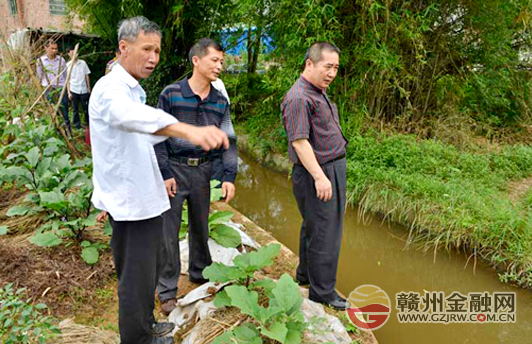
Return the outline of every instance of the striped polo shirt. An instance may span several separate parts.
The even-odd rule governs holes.
[[[323,164],[343,156],[345,156],[348,142],[343,134],[339,122],[338,111],[336,105],[330,101],[324,89],[318,88],[301,76],[294,84],[285,96],[282,102],[281,107],[283,122],[289,141],[288,149],[290,160],[296,164],[300,164],[299,159],[292,145],[292,142],[299,139],[308,139],[312,147],[317,160],[319,164]]]
[[[173,157],[181,157],[190,158],[209,157],[212,161],[214,157],[221,155],[224,168],[222,181],[235,182],[237,171],[237,156],[236,135],[231,121],[229,104],[227,100],[218,90],[211,86],[211,90],[207,97],[203,100],[191,90],[187,78],[167,86],[161,93],[159,97],[158,107],[176,118],[181,122],[197,126],[208,126],[213,125],[219,128],[227,134],[230,144],[228,149],[215,150],[206,152],[186,140],[178,138],[170,138],[154,147],[162,175],[165,180],[173,177],[168,161]]]

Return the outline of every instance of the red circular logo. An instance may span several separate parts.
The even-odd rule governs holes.
[[[349,306],[346,311],[351,323],[359,329],[363,331],[369,331],[377,329],[383,326],[389,318],[391,313],[391,303],[387,293],[377,286],[371,285],[363,285],[358,287],[350,293],[348,300]]]

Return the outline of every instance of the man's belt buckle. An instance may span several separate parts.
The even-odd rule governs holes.
[[[192,167],[196,167],[199,166],[199,160],[201,159],[197,158],[188,158],[187,161],[187,165]]]

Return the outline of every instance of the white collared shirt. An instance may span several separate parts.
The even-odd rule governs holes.
[[[69,82],[70,84],[70,92],[77,94],[84,94],[88,93],[88,86],[86,80],[86,75],[90,74],[91,72],[89,68],[84,60],[77,60],[72,69]],[[67,72],[72,64],[72,60],[67,63]]]
[[[150,134],[178,121],[174,117],[161,110],[145,105],[146,95],[138,81],[129,74],[121,65],[117,64],[112,71],[97,82],[90,97],[89,105],[91,145],[93,162],[93,179],[94,189],[92,200],[95,208],[108,211],[115,221],[135,221],[149,219],[158,216],[170,208],[168,197],[158,165],[153,146],[155,144],[164,141],[167,137]]]
[[[217,78],[215,81],[211,82],[211,85],[215,88],[222,93],[222,94],[227,100],[230,105],[230,101],[228,93],[223,82],[220,78]]]

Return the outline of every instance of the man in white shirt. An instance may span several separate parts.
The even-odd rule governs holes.
[[[227,100],[230,105],[230,99],[227,91],[223,82],[220,78],[217,78],[215,81],[211,82],[211,85],[215,88],[222,93],[222,94]]]
[[[222,184],[221,181],[223,177],[223,164],[221,156],[221,151],[217,151],[212,154],[213,158],[212,159],[212,172],[211,179],[220,181],[219,185],[216,186],[216,188],[221,188]],[[212,86],[222,93],[222,95],[226,98],[229,105],[230,105],[230,99],[227,91],[223,82],[219,77],[215,81],[211,82]]]
[[[90,90],[91,92],[89,75],[91,72],[85,61],[77,58],[73,62],[74,54],[74,47],[69,50],[70,61],[67,64],[67,72],[71,67],[74,62],[69,80],[67,80],[67,86],[68,96],[72,103],[73,113],[73,124],[76,129],[80,129],[81,125],[79,113],[79,105],[81,104],[85,120],[85,124],[88,125],[89,118],[88,113],[88,105]]]
[[[161,110],[145,105],[146,95],[138,80],[146,78],[152,73],[159,60],[161,33],[157,25],[141,16],[123,20],[118,31],[118,40],[121,53],[118,63],[111,72],[96,83],[89,101],[90,127],[94,171],[93,176],[94,190],[92,201],[95,207],[108,212],[113,230],[111,245],[118,278],[119,312],[119,327],[122,344],[173,344],[173,337],[162,337],[172,331],[174,325],[167,323],[155,323],[153,315],[155,290],[162,258],[162,213],[171,208],[152,145],[166,140],[168,136],[183,138],[206,150],[229,146],[227,135],[214,126],[198,127],[178,122],[174,117]]]

